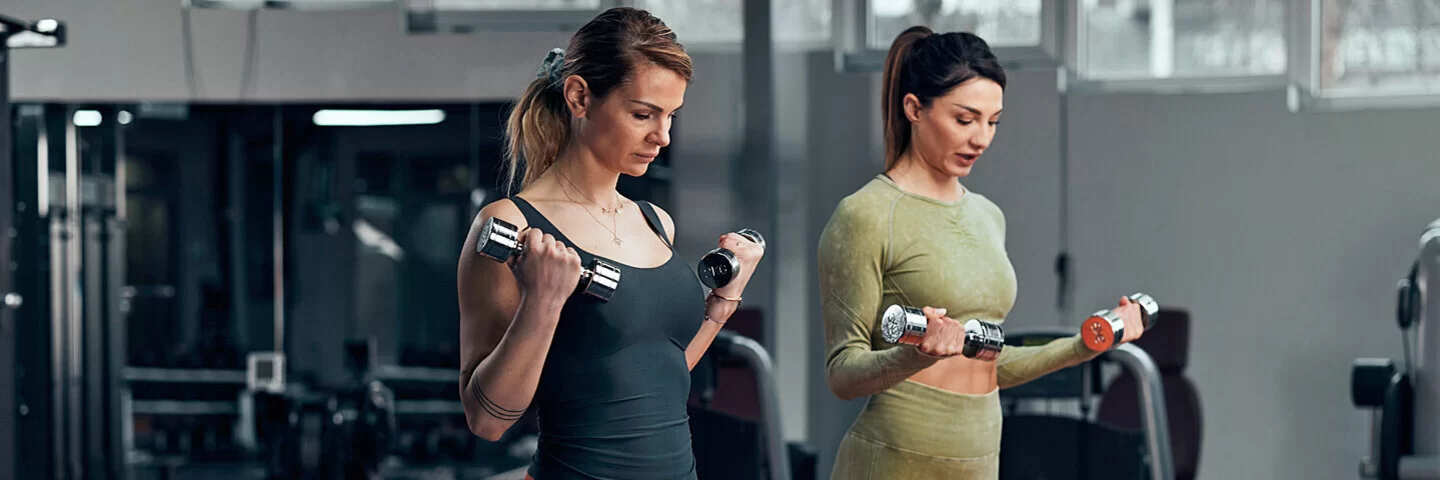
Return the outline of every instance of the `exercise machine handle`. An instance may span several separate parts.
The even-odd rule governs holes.
[[[761,421],[766,444],[770,480],[790,480],[790,464],[786,442],[783,434],[780,416],[780,407],[774,374],[773,363],[767,350],[753,339],[722,329],[712,343],[712,349],[723,355],[743,361],[755,372],[760,396]]]
[[[1142,421],[1146,435],[1146,446],[1152,479],[1174,480],[1174,471],[1164,391],[1158,368],[1152,358],[1141,348],[1132,344],[1126,343],[1107,353],[1111,360],[1123,366],[1138,380]]]

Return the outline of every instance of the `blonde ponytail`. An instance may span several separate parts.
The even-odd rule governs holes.
[[[505,159],[508,164],[505,189],[513,193],[541,176],[554,164],[560,149],[569,138],[570,114],[564,103],[560,86],[551,82],[548,75],[541,75],[528,86],[511,112],[507,124]],[[514,185],[522,161],[525,163],[520,185]]]

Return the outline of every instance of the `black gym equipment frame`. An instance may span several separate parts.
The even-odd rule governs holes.
[[[23,416],[16,404],[17,371],[16,366],[16,315],[24,306],[24,295],[15,291],[13,275],[16,267],[12,260],[12,240],[15,236],[15,167],[12,157],[14,149],[9,77],[11,49],[59,47],[65,44],[65,27],[63,23],[50,19],[28,22],[0,14],[0,416],[0,472],[0,478],[20,478],[19,458],[18,427],[19,417]]]
[[[1408,275],[1398,283],[1396,318],[1401,330],[1405,356],[1399,364],[1392,358],[1357,358],[1351,368],[1351,397],[1353,405],[1370,413],[1369,451],[1360,459],[1359,478],[1382,480],[1440,480],[1440,384],[1440,327],[1440,298],[1435,287],[1440,281],[1440,218],[1425,227],[1419,242],[1420,252]]]
[[[124,365],[125,322],[121,321],[121,284],[124,268],[120,189],[116,189],[123,138],[117,121],[82,127],[72,120],[81,109],[70,105],[28,104],[14,108],[13,170],[14,211],[11,262],[14,289],[28,301],[15,313],[14,348],[5,359],[14,361],[16,413],[14,431],[17,439],[15,458],[25,460],[15,466],[17,479],[124,478],[121,369]],[[118,108],[102,107],[92,112],[114,117]]]

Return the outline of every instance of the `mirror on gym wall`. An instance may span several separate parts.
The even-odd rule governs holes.
[[[458,477],[484,476],[524,465],[533,446],[533,428],[518,427],[499,443],[484,442],[468,431],[456,392],[459,359],[455,268],[470,223],[481,206],[503,197],[503,126],[507,103],[280,105],[157,104],[17,105],[16,158],[15,192],[30,214],[18,220],[17,257],[26,259],[16,278],[38,305],[50,305],[20,337],[19,363],[38,375],[36,389],[19,385],[35,414],[19,427],[51,442],[35,442],[37,457],[55,459],[46,469],[76,461],[92,468],[123,468],[135,478],[286,471],[302,477],[332,463],[333,450],[296,450],[294,455],[267,455],[305,439],[332,438],[320,416],[330,395],[378,379],[392,395],[394,420],[378,438],[373,459],[388,476],[442,470]],[[286,435],[275,434],[285,422],[247,382],[247,357],[254,352],[284,352],[287,396],[298,416]],[[622,179],[621,192],[632,198],[664,202],[669,193],[662,175]],[[85,366],[83,379],[96,385],[52,394],[44,389],[45,372],[64,376],[72,364]],[[103,458],[85,454],[88,444],[114,438],[115,451]],[[113,428],[67,423],[66,418],[113,418]],[[54,394],[76,399],[81,413],[65,410],[70,402],[46,401]],[[107,325],[109,336],[88,333],[88,326]],[[655,168],[668,168],[668,154],[663,153]],[[52,355],[70,362],[51,369]],[[113,348],[89,348],[109,339]]]

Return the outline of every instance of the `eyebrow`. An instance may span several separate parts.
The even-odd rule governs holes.
[[[657,105],[651,103],[638,100],[630,100],[630,102],[637,103],[645,106],[657,111],[663,112],[665,110]],[[684,106],[684,105],[676,108],[672,113],[680,111]]]
[[[956,103],[952,104],[958,107],[969,111],[979,116],[985,115],[979,110],[975,108],[965,105]],[[1003,113],[1003,108],[994,113],[997,115]]]

